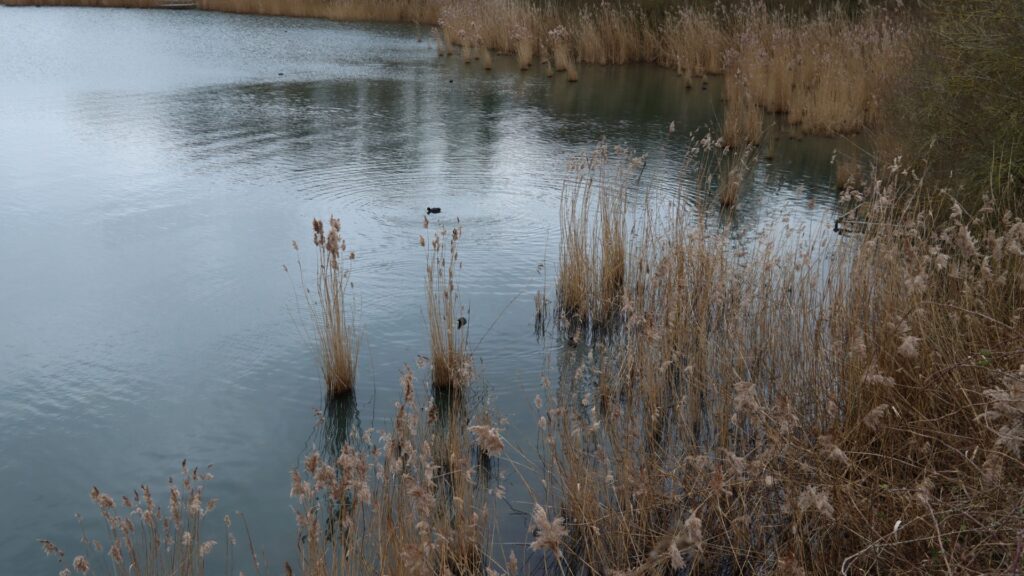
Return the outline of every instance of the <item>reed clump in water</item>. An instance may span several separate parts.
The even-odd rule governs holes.
[[[566,71],[572,59],[569,46],[569,31],[563,26],[558,26],[548,33],[554,67],[555,71],[561,72]]]
[[[719,183],[719,203],[724,208],[734,208],[739,201],[742,189],[757,161],[757,148],[752,146],[747,146],[742,153],[731,153],[722,164],[724,174]]]
[[[563,186],[560,211],[561,229],[559,275],[556,288],[560,316],[571,324],[585,323],[604,324],[614,321],[622,304],[622,292],[626,271],[625,264],[628,247],[628,197],[645,162],[643,157],[634,157],[622,148],[611,148],[603,144],[590,155],[572,160],[570,168],[571,177]]]
[[[346,311],[348,307],[346,293],[351,271],[348,263],[355,258],[355,253],[347,251],[346,242],[340,235],[341,220],[331,216],[326,229],[322,220],[313,219],[313,242],[318,255],[314,290],[309,290],[303,281],[303,290],[311,315],[320,356],[321,370],[328,394],[349,394],[355,386],[359,348],[359,341],[355,333],[355,322]],[[297,251],[299,245],[293,244]],[[300,275],[302,270],[300,261]]]
[[[472,372],[472,363],[468,345],[467,311],[463,307],[460,300],[457,277],[463,263],[459,260],[458,245],[463,229],[457,226],[449,231],[442,227],[428,244],[421,240],[427,251],[426,282],[426,291],[431,353],[432,381],[435,387],[445,389],[460,389],[469,383]]]

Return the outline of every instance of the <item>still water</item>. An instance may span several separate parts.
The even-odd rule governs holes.
[[[73,513],[94,513],[88,494],[93,484],[117,496],[144,482],[161,487],[185,456],[195,465],[215,464],[216,480],[207,488],[225,510],[243,510],[274,570],[295,554],[288,472],[315,441],[315,411],[324,407],[317,362],[296,300],[293,239],[310,259],[309,220],[336,214],[356,259],[352,276],[362,338],[355,413],[360,429],[387,427],[399,394],[399,371],[429,353],[423,292],[424,252],[418,245],[426,205],[443,207],[434,224],[464,225],[462,295],[471,311],[469,328],[478,371],[473,394],[509,420],[504,435],[527,451],[534,443],[536,414],[531,404],[546,370],[557,370],[558,338],[537,339],[533,333],[534,293],[552,289],[559,239],[558,198],[567,160],[603,138],[648,154],[648,186],[674,191],[689,133],[720,122],[723,109],[715,89],[686,91],[674,73],[651,67],[584,67],[576,84],[535,71],[521,74],[510,59],[497,59],[492,73],[454,58],[441,59],[413,26],[344,24],[195,12],[0,7],[0,574],[56,573],[56,563],[42,556],[35,538],[51,538],[72,551],[80,534]],[[792,221],[822,226],[834,209],[830,160],[838,141],[780,139],[773,162],[759,164],[735,214],[734,225],[747,230]],[[523,494],[510,477],[509,494]]]

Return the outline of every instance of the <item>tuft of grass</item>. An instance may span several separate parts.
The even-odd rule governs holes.
[[[355,258],[355,253],[347,251],[346,241],[340,236],[341,221],[331,215],[326,230],[323,221],[313,219],[313,242],[318,252],[315,291],[304,290],[313,319],[316,339],[320,350],[321,369],[328,393],[334,395],[351,393],[355,385],[359,348],[359,340],[355,333],[355,322],[346,311],[346,291],[351,271],[348,263]]]
[[[315,218],[312,223],[313,242],[317,255],[313,289],[308,286],[301,258],[297,259],[301,290],[314,328],[313,335],[318,349],[321,371],[328,395],[342,395],[351,393],[354,389],[356,377],[359,351],[359,340],[356,334],[354,314],[349,307],[348,298],[346,294],[351,272],[351,263],[355,258],[355,252],[347,249],[346,241],[340,236],[341,226],[340,220],[331,215],[325,228],[324,221]],[[293,241],[292,246],[298,253],[300,244]]]
[[[605,325],[615,321],[623,304],[623,289],[626,278],[626,254],[629,249],[628,222],[628,195],[636,185],[646,160],[642,157],[634,157],[626,150],[601,144],[590,154],[572,160],[569,177],[563,185],[560,213],[561,227],[559,273],[556,288],[559,315],[572,325],[585,324]]]
[[[449,231],[443,227],[434,234],[431,242],[420,241],[427,249],[426,284],[425,282],[431,352],[432,382],[435,388],[460,390],[469,383],[472,371],[471,357],[468,346],[467,312],[461,304],[456,276],[462,265],[459,259],[458,244],[462,234],[462,227],[455,227]]]

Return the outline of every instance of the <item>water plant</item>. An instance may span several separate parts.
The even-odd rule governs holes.
[[[468,384],[473,370],[468,345],[468,329],[466,325],[467,312],[461,304],[457,280],[462,264],[459,259],[458,244],[462,234],[461,225],[449,230],[443,227],[436,231],[428,244],[422,236],[420,242],[426,249],[427,256],[425,289],[427,302],[427,317],[430,336],[432,379],[434,387],[448,389],[459,389]]]
[[[326,229],[322,220],[314,219],[312,225],[314,246],[317,251],[317,262],[313,289],[308,288],[300,259],[299,266],[303,294],[314,328],[314,336],[318,349],[322,373],[328,394],[334,395],[351,393],[355,386],[359,349],[359,339],[355,332],[355,321],[346,294],[351,271],[349,263],[355,259],[355,252],[347,250],[346,241],[340,236],[341,224],[339,219],[331,216]],[[297,252],[299,247],[296,242],[293,246]]]

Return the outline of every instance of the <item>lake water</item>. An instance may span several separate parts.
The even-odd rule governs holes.
[[[426,205],[443,207],[434,224],[462,223],[462,296],[471,309],[470,333],[477,369],[473,395],[508,419],[505,436],[529,451],[535,438],[534,399],[546,370],[556,371],[560,339],[533,335],[534,293],[553,289],[559,239],[559,195],[567,161],[604,138],[650,155],[645,176],[652,187],[674,191],[689,133],[720,121],[723,110],[716,86],[688,91],[676,74],[652,66],[583,67],[579,83],[518,71],[512,59],[497,58],[492,73],[456,58],[439,58],[413,26],[353,24],[174,11],[0,7],[0,512],[0,574],[56,573],[56,563],[42,555],[35,538],[51,538],[72,551],[80,534],[73,513],[95,514],[87,493],[94,484],[117,496],[144,482],[161,487],[185,456],[195,465],[215,464],[216,479],[208,488],[226,510],[243,510],[274,570],[295,554],[295,531],[287,474],[315,441],[315,411],[324,407],[319,366],[295,297],[294,239],[310,261],[310,219],[338,215],[349,247],[358,253],[352,276],[363,341],[354,413],[361,429],[389,426],[402,368],[429,354],[423,289],[424,253],[418,245]],[[840,141],[782,138],[772,162],[760,164],[732,219],[744,231],[788,221],[828,227],[835,204],[830,157]],[[523,492],[509,479],[511,497]]]

